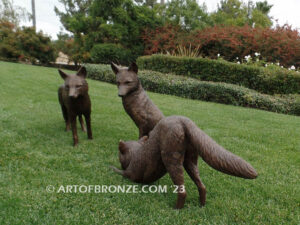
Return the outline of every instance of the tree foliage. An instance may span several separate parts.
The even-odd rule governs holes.
[[[75,40],[73,36],[66,33],[61,32],[57,35],[58,39],[53,42],[53,46],[54,46],[56,53],[57,56],[59,52],[65,53],[64,54],[68,55],[69,59],[69,61],[73,61],[77,66],[79,62],[85,61],[83,62],[88,62],[90,58],[90,54],[88,51],[84,51],[83,47],[77,42]]]
[[[247,25],[241,27],[239,26],[220,26],[208,27],[202,30],[186,33],[180,28],[168,25],[163,27],[158,28],[153,31],[147,31],[143,36],[145,44],[145,54],[165,53],[174,51],[179,45],[187,47],[192,46],[192,49],[198,49],[199,53],[203,56],[216,59],[220,54],[223,59],[230,61],[236,61],[245,60],[244,57],[249,55],[255,58],[255,53],[260,53],[260,58],[268,62],[279,63],[287,67],[293,66],[300,67],[300,34],[297,29],[293,29],[289,26],[278,26],[275,28],[262,28],[260,27],[254,28]]]
[[[163,42],[169,43],[171,48],[175,48],[183,41],[187,32],[193,32],[217,25],[237,26],[264,27],[270,27],[272,24],[269,13],[272,6],[265,1],[254,4],[251,0],[247,5],[241,0],[222,0],[218,6],[217,12],[208,13],[205,5],[199,5],[197,0],[172,0],[167,2],[155,0],[58,0],[65,6],[64,12],[55,7],[55,10],[65,28],[73,34],[74,47],[78,55],[85,55],[78,61],[89,61],[89,53],[94,46],[98,44],[112,44],[119,45],[130,51],[134,57],[147,53],[163,50]],[[179,32],[178,35],[171,32]],[[153,46],[149,46],[150,42]],[[151,42],[151,39],[156,41]]]
[[[174,0],[169,2],[166,6],[166,14],[167,20],[174,24],[174,25],[178,25],[185,29],[189,30],[202,29],[210,25],[212,25],[212,22],[207,12],[207,9],[205,5],[200,6],[197,2],[197,0]]]
[[[22,54],[19,48],[18,47],[18,43],[15,37],[16,35],[15,29],[15,25],[14,24],[7,21],[4,21],[0,22],[0,57],[3,57],[8,59],[17,60]]]
[[[129,65],[134,59],[131,54],[130,50],[125,49],[119,45],[113,44],[97,44],[92,48],[91,53],[92,62],[95,63],[110,64],[111,62],[115,62],[119,64],[125,65]]]
[[[50,38],[46,36],[41,32],[36,33],[34,28],[27,27],[17,28],[13,23],[6,21],[2,21],[0,24],[0,57],[11,60],[18,61],[27,61],[33,63],[41,63],[43,64],[48,63],[54,60],[54,49],[51,43]]]
[[[20,21],[25,20],[25,21],[30,19],[30,15],[26,10],[25,8],[18,6],[14,5],[12,0],[0,0],[0,21],[7,21],[13,24],[15,25],[13,26],[18,26],[20,22]]]
[[[144,50],[141,34],[146,27],[154,27],[162,24],[155,12],[145,4],[139,5],[130,0],[88,0],[84,1],[68,0],[60,0],[60,2],[64,4],[66,12],[62,12],[55,8],[56,13],[60,16],[61,21],[66,29],[74,34],[74,41],[83,47],[80,51],[90,51],[95,44],[102,43],[108,43],[119,44],[126,48],[131,50],[133,54],[138,55],[142,54]]]
[[[28,27],[23,27],[22,29],[18,30],[16,34],[17,34],[18,45],[21,50],[23,54],[23,57],[33,63],[39,63],[46,64],[52,61],[54,61],[54,50],[49,37],[44,35],[40,30],[40,32],[36,32],[34,28]]]
[[[19,24],[22,20],[26,20],[30,18],[30,15],[24,8],[14,5],[12,0],[0,0],[0,57],[6,59],[17,61],[29,61],[33,63],[48,63],[54,60],[54,50],[52,46],[50,38],[46,36],[41,32],[36,33],[35,29],[28,27],[24,27],[20,28]]]
[[[243,1],[239,0],[221,0],[218,6],[218,10],[214,13],[211,16],[213,20],[216,25],[242,26],[247,25],[255,27],[270,27],[272,24],[271,17],[268,15],[272,7],[272,5],[267,4],[267,1],[261,2],[256,2],[255,6],[252,1],[248,1],[248,4],[243,3]]]

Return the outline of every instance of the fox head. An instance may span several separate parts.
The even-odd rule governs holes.
[[[130,94],[135,91],[140,87],[140,82],[137,75],[138,71],[138,66],[133,62],[128,68],[126,67],[120,67],[113,63],[111,63],[111,67],[113,71],[116,75],[116,80],[118,88],[118,95],[119,97],[123,97]]]
[[[69,75],[60,70],[58,70],[61,77],[64,79],[65,83],[65,88],[68,93],[68,96],[71,98],[76,98],[80,96],[85,95],[88,91],[88,85],[85,79],[86,77],[87,72],[85,67],[81,67],[75,75]]]
[[[121,140],[119,142],[119,159],[122,169],[124,170],[128,167],[133,156],[134,152],[139,151],[140,149],[148,139],[148,136],[145,136],[143,137],[137,141],[129,141],[125,142]]]

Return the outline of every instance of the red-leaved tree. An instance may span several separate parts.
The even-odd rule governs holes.
[[[153,30],[154,29],[146,29],[143,34],[142,38],[144,42],[144,52],[146,55],[158,53],[165,53],[165,52],[174,50],[179,45],[185,44],[183,40],[186,35],[186,34],[179,26],[175,26],[169,24],[162,27],[159,27]]]
[[[194,48],[199,48],[200,54],[205,57],[216,58],[219,53],[224,59],[231,61],[243,59],[245,56],[250,55],[254,57],[255,53],[260,53],[260,57],[269,62],[280,62],[280,64],[286,67],[295,66],[300,68],[300,34],[298,30],[294,29],[287,25],[281,26],[277,26],[274,28],[253,28],[249,26],[238,27],[234,26],[219,26],[211,27],[201,30],[195,31],[187,35],[188,34],[179,28],[168,25],[154,30],[148,30],[144,33],[143,38],[145,45],[145,54],[162,53],[175,49],[179,44],[187,47],[191,45]]]

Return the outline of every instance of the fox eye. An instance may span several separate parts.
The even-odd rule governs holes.
[[[65,88],[68,89],[69,89],[69,85],[66,85]]]
[[[131,83],[131,81],[126,81],[125,84],[127,84]]]

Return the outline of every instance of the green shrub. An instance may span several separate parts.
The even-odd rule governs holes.
[[[173,73],[178,75],[182,75],[206,81],[222,82],[240,85],[263,93],[270,94],[280,93],[281,94],[300,93],[300,73],[279,68],[275,70],[256,66],[242,65],[221,60],[213,60],[205,58],[178,57],[163,55],[153,55],[151,56],[145,56],[137,58],[137,63],[140,69],[149,69],[164,73]]]
[[[130,51],[124,48],[119,45],[113,44],[95,44],[91,50],[91,58],[94,64],[95,63],[102,63],[107,64],[111,62],[116,62],[120,64],[128,64],[133,61],[134,61],[133,57]]]
[[[143,85],[144,89],[158,93],[174,95],[186,98],[195,99],[239,106],[249,107],[281,113],[289,114],[300,115],[300,102],[291,97],[283,98],[262,94],[257,92],[237,85],[222,83],[217,83],[204,81],[200,81],[196,79],[173,75],[171,74],[164,74],[152,71],[143,70],[139,72],[139,77]],[[86,66],[89,78],[111,83],[115,83],[116,81],[115,75],[112,71],[109,65],[99,65],[87,64]]]
[[[55,59],[55,51],[53,46],[52,46],[50,37],[47,36],[42,33],[42,31],[38,32],[36,32],[34,28],[30,27],[23,27],[21,31],[18,34],[17,38],[19,41],[19,46],[24,54],[24,59],[28,58],[30,62],[35,63],[47,64],[54,61]]]
[[[35,63],[47,64],[51,62],[55,59],[54,49],[51,43],[51,39],[47,36],[40,32],[36,32],[33,28],[29,27],[24,27],[20,28],[16,27],[11,23],[6,21],[0,21],[0,58],[10,61],[29,61]]]

